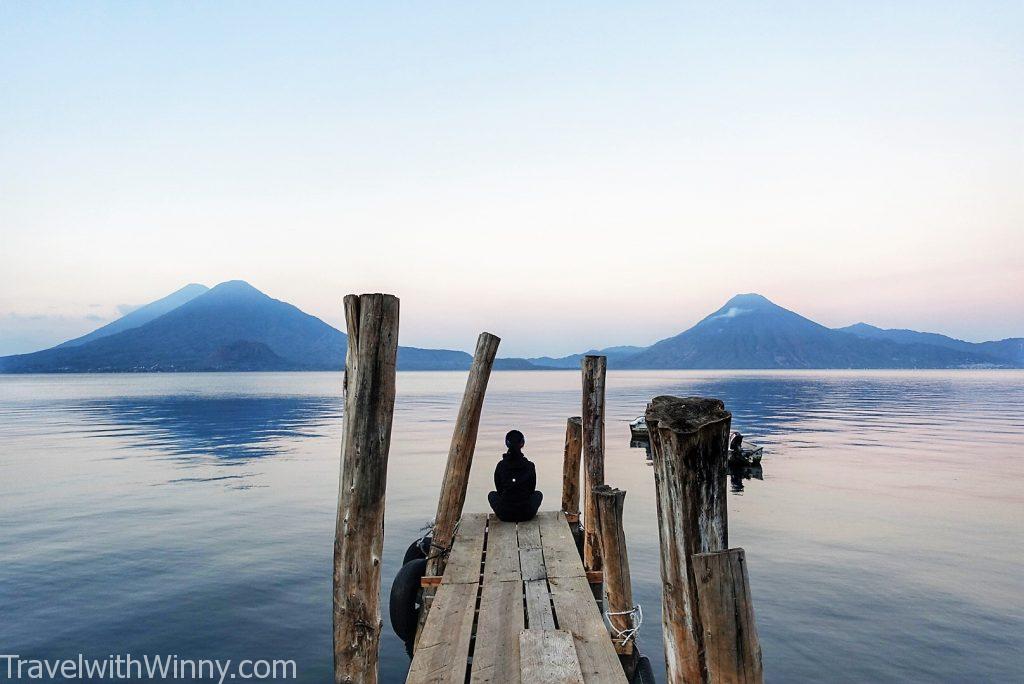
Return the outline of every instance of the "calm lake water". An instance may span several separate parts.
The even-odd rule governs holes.
[[[1024,372],[611,372],[608,379],[607,482],[626,490],[626,526],[634,591],[646,614],[640,643],[663,679],[657,533],[652,471],[642,449],[630,449],[628,424],[656,394],[719,396],[734,414],[734,426],[765,448],[763,479],[737,482],[729,499],[730,542],[746,549],[767,678],[774,682],[1022,681],[1024,671]],[[341,434],[341,374],[334,373],[51,376],[0,376],[0,652],[42,658],[119,653],[175,654],[193,658],[295,658],[301,682],[329,682],[331,669],[331,559]],[[382,682],[402,682],[409,661],[387,622],[386,595],[405,548],[434,513],[451,430],[465,380],[464,373],[400,373],[388,483],[384,577]],[[565,417],[580,413],[580,380],[577,372],[496,372],[491,379],[466,510],[483,510],[505,430],[522,429],[549,507],[558,506]]]

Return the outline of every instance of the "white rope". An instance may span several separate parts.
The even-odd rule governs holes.
[[[610,628],[613,633],[613,640],[621,639],[621,645],[625,646],[629,640],[634,639],[639,630],[643,620],[643,614],[641,604],[636,604],[632,609],[624,611],[614,612],[605,611],[604,615],[608,618]],[[624,630],[620,630],[614,626],[611,620],[611,616],[619,616],[622,615],[629,615],[632,627]]]

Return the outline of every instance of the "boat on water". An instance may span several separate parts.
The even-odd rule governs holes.
[[[632,439],[634,441],[645,441],[649,440],[649,434],[647,424],[644,416],[641,416],[630,422],[630,427]]]
[[[763,447],[749,443],[746,445],[743,444],[743,435],[737,431],[732,431],[729,437],[729,465],[732,467],[747,467],[759,465],[761,461],[763,453]]]
[[[744,445],[742,433],[733,430],[729,436],[729,457],[728,462],[731,467],[751,467],[759,464],[763,454],[763,447],[748,442]],[[630,422],[631,439],[630,446],[636,448],[642,446],[647,447],[649,453],[649,430],[643,415]]]

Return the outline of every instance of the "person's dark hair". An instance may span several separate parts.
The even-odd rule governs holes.
[[[505,446],[511,451],[519,452],[525,444],[525,436],[519,430],[510,430],[505,437]]]

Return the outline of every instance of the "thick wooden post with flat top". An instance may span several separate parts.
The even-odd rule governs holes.
[[[663,639],[666,657],[667,680],[670,684],[701,682],[706,676],[701,658],[703,633],[697,608],[696,585],[692,558],[694,554],[726,550],[728,544],[726,499],[728,440],[731,416],[720,400],[694,397],[686,398],[658,396],[647,406],[646,419],[652,448],[657,500],[663,592]]]
[[[700,617],[704,636],[704,660],[709,682],[727,682],[741,684],[761,684],[763,677],[761,652],[755,622],[744,551],[740,547],[725,551],[693,555],[693,563],[697,586],[698,613]]]
[[[450,548],[457,523],[462,513],[486,390],[500,340],[496,335],[485,332],[479,336],[451,443],[439,499],[432,536],[434,545],[444,549]],[[447,559],[445,555],[432,552],[427,569],[427,575],[442,576]]]
[[[570,417],[567,421],[565,441],[563,467],[562,510],[566,513],[567,519],[571,516],[576,520],[569,520],[578,522],[580,511],[580,474],[582,447],[582,417]]]
[[[617,651],[621,656],[634,656],[634,637],[625,638],[634,627],[632,611],[634,607],[629,569],[628,555],[623,526],[623,515],[625,491],[613,488],[606,484],[594,488],[598,515],[597,523],[600,541],[606,601],[610,631]],[[634,668],[634,658],[623,657],[623,663],[627,670],[627,676],[631,676]]]
[[[583,390],[582,407],[582,455],[585,479],[584,496],[584,566],[589,571],[601,570],[600,543],[597,535],[596,522],[596,504],[593,491],[595,487],[604,484],[605,406],[606,356],[586,355],[581,362]]]
[[[347,295],[344,302],[348,339],[345,367],[343,433],[340,480],[333,563],[333,628],[334,680],[336,684],[360,683],[368,684],[377,682],[379,641],[381,625],[379,605],[381,556],[383,543],[384,500],[394,404],[399,322],[399,301],[395,296],[381,294]]]

